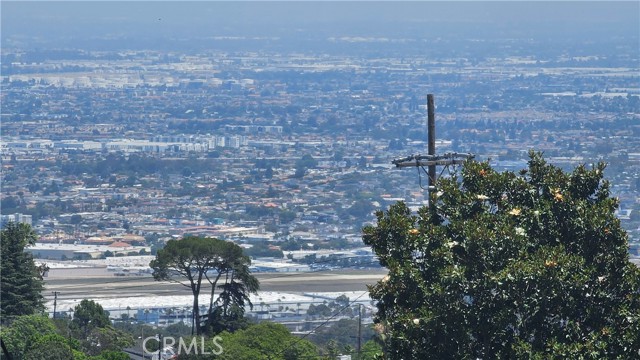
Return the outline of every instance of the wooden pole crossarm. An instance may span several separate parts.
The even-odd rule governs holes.
[[[392,161],[396,168],[402,168],[413,167],[422,168],[428,174],[428,185],[426,189],[429,191],[429,197],[431,200],[434,191],[436,191],[436,167],[439,166],[460,165],[471,159],[474,159],[475,155],[468,153],[461,153],[453,152],[437,155],[435,147],[436,142],[435,129],[435,111],[434,98],[433,94],[428,94],[427,97],[427,145],[428,155],[412,155],[404,158],[396,159]],[[433,204],[430,199],[429,206],[433,209]],[[421,188],[425,188],[420,184]],[[418,170],[420,176],[420,169]]]
[[[443,165],[455,165],[462,164],[466,161],[474,158],[474,154],[452,153],[448,153],[441,155],[415,155],[400,159],[393,160],[392,162],[397,168],[426,166]]]
[[[452,159],[448,160],[418,160],[402,162],[394,163],[396,166],[396,168],[415,167],[433,166],[438,165],[457,165],[464,164],[464,162],[468,160],[465,159]]]

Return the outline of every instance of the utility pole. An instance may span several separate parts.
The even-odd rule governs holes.
[[[159,347],[158,352],[158,360],[162,360],[162,349],[163,351],[162,345],[162,341],[163,339],[162,334],[158,334],[159,343],[158,344]]]
[[[145,356],[146,350],[145,344],[144,339],[145,341],[144,334],[144,326],[140,326],[141,332],[141,344],[142,352],[141,350],[143,360],[146,360],[146,354]]]
[[[435,156],[435,111],[434,98],[433,94],[428,94],[427,97],[428,117],[427,126],[428,150],[428,156]],[[434,163],[428,167],[428,188],[430,193],[435,187],[436,173],[436,167]]]
[[[357,355],[358,355],[357,359],[360,360],[361,356],[360,357],[361,351],[361,342],[362,336],[361,332],[362,324],[362,304],[358,303],[358,312],[359,310],[358,317],[358,328],[357,349]]]
[[[57,317],[57,312],[56,314],[57,304],[57,295],[60,293],[56,291],[53,291],[54,297],[54,301],[53,318],[56,319]]]
[[[473,154],[465,154],[452,152],[439,155],[436,154],[435,143],[435,107],[433,94],[427,94],[427,108],[428,112],[427,125],[427,155],[413,155],[403,158],[393,160],[392,162],[397,168],[416,167],[426,173],[428,178],[429,206],[433,209],[432,195],[436,189],[436,181],[437,179],[436,166],[443,166],[446,168],[451,165],[456,165],[463,164],[466,160],[475,158]],[[428,170],[423,169],[426,166]]]

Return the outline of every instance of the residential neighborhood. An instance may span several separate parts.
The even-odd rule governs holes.
[[[249,248],[256,245],[256,256],[284,257],[288,251],[361,247],[360,228],[375,221],[374,212],[401,200],[416,209],[427,204],[426,174],[393,168],[392,159],[426,152],[426,94],[435,92],[437,109],[437,152],[468,152],[500,169],[517,171],[525,167],[529,150],[542,151],[550,162],[567,169],[582,163],[608,162],[607,174],[620,201],[619,215],[633,242],[638,241],[640,152],[639,89],[636,62],[620,54],[613,68],[597,53],[587,57],[538,58],[530,56],[492,58],[474,62],[464,58],[378,58],[370,60],[336,56],[245,53],[208,53],[188,55],[143,51],[107,54],[77,51],[60,61],[26,62],[27,54],[5,52],[11,63],[3,63],[2,119],[3,215],[29,218],[41,236],[42,244],[112,246],[111,250],[76,253],[73,258],[153,252],[162,241],[190,234],[234,240]],[[446,168],[441,176],[455,174],[455,168]],[[637,255],[637,244],[630,251]]]
[[[110,360],[145,359],[369,360],[380,359],[571,359],[636,358],[640,314],[640,6],[639,2],[311,1],[124,1],[1,1],[0,64],[0,263],[1,269],[0,334],[2,359]]]

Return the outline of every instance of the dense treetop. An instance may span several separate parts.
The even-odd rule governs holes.
[[[41,292],[44,286],[42,276],[30,253],[25,252],[25,248],[35,244],[37,236],[33,229],[28,224],[8,222],[3,228],[0,234],[0,270],[1,275],[0,289],[1,293],[0,314],[3,323],[13,316],[36,314],[44,311],[44,304]]]
[[[488,163],[468,162],[459,175],[437,182],[438,191],[432,195],[433,209],[425,207],[414,215],[404,203],[398,203],[385,212],[377,212],[377,225],[364,228],[364,240],[378,255],[382,264],[389,269],[389,275],[370,288],[372,298],[378,301],[377,327],[385,336],[386,353],[393,359],[436,359],[545,358],[624,359],[633,357],[640,348],[640,270],[628,261],[627,237],[614,213],[618,203],[609,193],[609,183],[603,179],[604,163],[591,167],[581,166],[569,173],[546,163],[539,153],[530,153],[529,168],[518,173],[494,171]]]

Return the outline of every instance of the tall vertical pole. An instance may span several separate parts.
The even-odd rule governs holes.
[[[142,359],[145,360],[146,360],[146,354],[145,356],[146,350],[145,344],[144,339],[145,341],[144,334],[144,326],[140,326],[141,332],[141,338],[142,344],[141,342],[142,352]]]
[[[435,113],[434,98],[433,94],[428,94],[427,97],[428,119],[428,126],[427,130],[428,142],[428,155],[435,155],[436,152],[435,147]],[[429,195],[433,191],[435,187],[436,173],[436,165],[428,165],[428,175],[429,179],[428,183]]]
[[[361,355],[361,342],[362,336],[361,332],[362,318],[362,309],[361,311],[362,304],[358,303],[358,312],[359,310],[358,317],[358,329],[357,348],[357,359],[361,358],[360,353]]]
[[[55,291],[53,291],[54,297],[54,301],[53,318],[56,319],[57,301],[57,296],[59,292]]]

